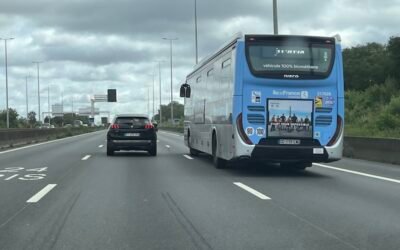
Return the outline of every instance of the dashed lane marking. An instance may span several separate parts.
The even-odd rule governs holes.
[[[232,184],[234,184],[239,187],[246,191],[263,200],[271,200],[271,198],[250,187],[240,182],[235,182]]]
[[[183,154],[184,157],[190,160],[192,160],[194,159],[190,156],[185,154],[184,156]]]
[[[84,161],[88,160],[91,156],[92,155],[87,155],[85,156],[80,160]]]
[[[36,194],[33,196],[28,200],[27,199],[27,203],[37,203],[39,201],[48,193],[55,187],[58,185],[56,184],[49,184],[41,190]]]

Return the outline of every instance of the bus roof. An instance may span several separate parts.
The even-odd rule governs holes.
[[[190,76],[205,65],[210,61],[237,42],[237,40],[238,40],[244,37],[242,33],[240,32],[236,34],[235,34],[230,40],[222,45],[216,52],[209,55],[203,59],[196,65],[195,65],[193,70],[188,76],[188,77]]]
[[[265,35],[257,34],[259,35],[254,34],[250,34],[242,35],[244,34],[240,32],[235,34],[232,38],[225,43],[217,50],[213,53],[207,56],[194,66],[194,68],[190,74],[188,74],[187,78],[188,78],[205,65],[213,59],[219,55],[228,48],[235,44],[239,39],[243,39],[246,36],[257,36],[262,37],[260,36],[271,37],[275,36],[288,37],[306,37],[323,38],[325,37],[320,36],[314,36],[294,35],[271,35],[263,34]],[[336,43],[340,43],[341,42],[341,38],[339,34],[337,34],[332,37],[335,39]]]

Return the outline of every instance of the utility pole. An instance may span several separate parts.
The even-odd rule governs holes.
[[[7,59],[7,42],[8,40],[12,40],[15,38],[0,38],[0,40],[4,40],[5,44],[5,69],[6,87],[6,120],[7,130],[9,127],[9,113],[8,96],[8,72],[7,68],[8,64]]]
[[[278,35],[278,25],[277,8],[277,0],[273,0],[273,21],[274,35]]]

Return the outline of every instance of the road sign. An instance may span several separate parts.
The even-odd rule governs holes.
[[[56,117],[63,117],[63,105],[61,104],[55,104],[53,105],[52,106],[52,115]]]
[[[108,122],[108,117],[101,117],[101,123],[103,124],[107,124]]]
[[[85,108],[79,108],[78,110],[78,114],[81,116],[91,116],[92,112],[91,111],[91,107],[87,107]],[[95,108],[94,111],[94,115],[99,115],[100,113],[100,112],[99,108]]]
[[[117,102],[117,98],[116,89],[108,89],[108,102]]]

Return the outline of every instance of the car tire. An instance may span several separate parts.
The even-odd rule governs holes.
[[[114,149],[110,147],[107,147],[107,156],[111,156],[114,155]]]
[[[217,155],[217,151],[218,147],[217,140],[215,134],[213,134],[212,141],[212,155],[213,165],[218,169],[222,169],[226,167],[226,165],[227,161],[218,157]]]
[[[157,146],[155,145],[156,146],[152,146],[150,150],[148,151],[151,156],[156,156],[157,154]]]

